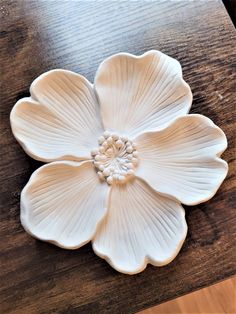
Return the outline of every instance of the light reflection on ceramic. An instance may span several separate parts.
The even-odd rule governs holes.
[[[66,70],[53,70],[41,75],[31,84],[30,91],[31,97],[19,100],[12,109],[10,120],[14,135],[25,151],[33,158],[48,163],[34,172],[21,194],[21,222],[27,232],[38,239],[51,242],[65,249],[76,249],[90,241],[96,254],[105,259],[118,271],[129,274],[134,274],[143,270],[148,263],[158,266],[164,265],[172,261],[178,253],[186,237],[187,229],[184,210],[181,204],[194,205],[208,200],[214,195],[227,174],[227,163],[219,158],[227,145],[227,140],[222,130],[209,119],[199,114],[188,114],[192,101],[192,94],[189,85],[183,80],[181,67],[178,61],[158,51],[150,51],[140,56],[123,53],[112,56],[104,61],[99,67],[93,85],[80,75]]]

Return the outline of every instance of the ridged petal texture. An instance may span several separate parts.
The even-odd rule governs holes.
[[[143,181],[137,178],[126,185],[114,186],[111,191],[108,213],[103,221],[99,226],[96,234],[93,240],[93,250],[100,256],[104,258],[117,270],[124,273],[132,274],[137,273],[143,270],[148,262],[154,265],[160,266],[169,263],[178,253],[186,236],[187,228],[184,211],[181,205],[177,202],[158,193],[153,190]]]
[[[138,146],[140,164],[135,174],[142,178],[156,190],[174,197],[182,203],[189,205],[193,205],[208,200],[214,195],[227,174],[228,167],[226,162],[219,158],[220,154],[227,148],[227,141],[225,136],[221,129],[216,126],[210,119],[200,115],[188,115],[177,119],[167,128],[161,131],[148,133],[142,135],[135,139]]]
[[[114,130],[131,138],[147,130],[158,130],[164,128],[175,118],[184,115],[189,111],[192,101],[192,94],[190,88],[182,78],[182,72],[181,67],[178,61],[158,51],[150,51],[138,57],[130,54],[121,53],[113,56],[105,60],[100,66],[97,72],[94,85],[100,101],[101,109],[101,114],[105,128],[109,130]]]
[[[227,174],[228,164],[219,157],[226,148],[228,142],[223,132],[209,119],[200,115],[187,115],[192,102],[192,95],[189,85],[183,80],[181,67],[178,61],[158,51],[150,51],[140,56],[136,56],[126,53],[120,53],[110,57],[101,63],[96,74],[94,86],[82,76],[66,70],[53,70],[39,76],[32,84],[30,89],[31,97],[20,99],[13,108],[10,117],[13,134],[26,152],[35,159],[50,163],[43,166],[34,172],[21,194],[21,222],[26,231],[33,236],[67,249],[75,249],[92,240],[95,253],[106,260],[118,271],[129,274],[134,274],[143,270],[148,263],[159,266],[167,264],[173,260],[178,253],[186,236],[187,230],[184,210],[180,204],[194,205],[207,200],[214,195]],[[104,169],[106,163],[114,162],[111,144],[117,148],[121,146],[121,154],[115,151],[114,155],[119,162],[119,168],[127,170],[127,182],[123,183],[123,175],[111,177],[112,169]],[[104,161],[104,165],[99,163],[100,159]],[[100,170],[97,174],[94,166]],[[102,181],[105,177],[107,182]]]
[[[70,162],[57,162],[51,163],[40,168],[34,172],[25,188],[23,189],[21,197],[21,221],[26,231],[35,237],[45,241],[51,242],[61,247],[71,249],[77,248],[90,241],[95,232],[97,224],[103,217],[106,214],[108,189],[107,183],[101,184],[91,162],[87,161],[80,164],[68,161]]]
[[[64,70],[52,70],[38,77],[32,84],[30,90],[32,98],[24,98],[17,102],[11,113],[11,123],[13,132],[16,138],[28,154],[34,158],[42,161],[65,160],[78,160],[90,158],[90,151],[97,146],[97,139],[103,131],[101,124],[98,104],[92,86],[84,77],[72,72]]]

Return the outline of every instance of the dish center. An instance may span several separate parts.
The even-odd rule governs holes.
[[[126,137],[105,131],[102,136],[99,137],[98,142],[99,145],[97,149],[92,150],[91,154],[93,159],[96,170],[99,177],[102,181],[106,181],[108,184],[117,183],[125,183],[128,179],[134,175],[134,171],[138,164],[138,154],[135,142],[134,143]]]

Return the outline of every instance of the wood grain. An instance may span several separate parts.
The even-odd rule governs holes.
[[[0,198],[1,202],[0,242],[1,258],[1,313],[131,313],[182,295],[224,279],[236,274],[236,249],[235,244],[236,228],[234,160],[235,86],[235,30],[221,1],[114,1],[22,1],[7,1],[1,1],[0,9],[1,17],[0,47],[1,57],[1,138]],[[151,49],[157,49],[178,59],[183,67],[184,78],[191,86],[194,97],[192,112],[206,115],[224,130],[228,139],[229,147],[222,157],[229,162],[230,170],[227,178],[214,198],[206,203],[193,207],[186,207],[189,229],[187,239],[178,257],[170,265],[160,268],[149,266],[143,273],[133,276],[122,275],[113,270],[106,262],[95,256],[89,244],[76,251],[66,251],[34,239],[25,233],[20,224],[19,217],[19,196],[31,173],[41,165],[25,154],[12,136],[9,124],[9,114],[12,107],[18,99],[29,94],[28,89],[32,80],[45,71],[55,68],[63,68],[79,72],[92,81],[99,63],[106,57],[120,51],[140,54]]]
[[[236,314],[236,277],[235,277],[219,283],[197,291],[175,299],[170,301],[143,311],[139,312],[138,314]]]

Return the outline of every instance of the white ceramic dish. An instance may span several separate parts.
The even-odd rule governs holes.
[[[122,53],[110,57],[100,64],[93,85],[82,76],[66,70],[53,70],[39,76],[32,84],[30,88],[31,97],[19,100],[13,108],[10,117],[13,134],[26,152],[33,158],[48,163],[34,172],[21,194],[21,222],[27,232],[38,239],[51,242],[65,249],[76,249],[90,241],[96,254],[105,259],[118,271],[129,274],[134,274],[143,270],[148,262],[159,267],[172,261],[178,253],[186,237],[187,229],[184,210],[181,204],[194,205],[208,200],[214,195],[227,174],[227,163],[220,158],[221,153],[226,149],[227,141],[223,131],[207,118],[197,114],[188,114],[192,101],[192,94],[189,85],[183,80],[181,67],[178,61],[158,51],[150,51],[140,56]]]

